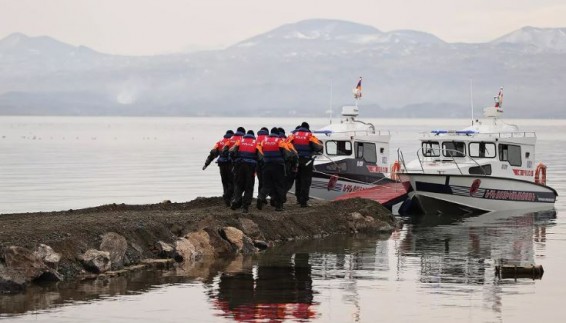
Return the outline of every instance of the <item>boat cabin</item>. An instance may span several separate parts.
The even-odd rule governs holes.
[[[476,175],[482,175],[506,177],[513,177],[532,181],[535,169],[535,155],[536,133],[519,131],[517,126],[503,123],[495,117],[480,121],[475,119],[472,126],[463,130],[434,130],[428,133],[421,133],[421,147],[417,153],[418,159],[406,165],[406,169],[410,171],[419,171],[425,173]]]
[[[348,159],[355,159],[357,167],[370,166],[370,172],[375,172],[384,173],[388,172],[388,163],[390,135],[389,131],[376,131],[373,124],[357,120],[358,110],[357,106],[344,106],[342,112],[342,118],[339,123],[330,124],[322,129],[312,132],[322,141],[324,148],[323,155],[317,156],[316,160],[322,163],[327,163],[331,160],[333,164]],[[327,165],[331,168],[333,165]]]

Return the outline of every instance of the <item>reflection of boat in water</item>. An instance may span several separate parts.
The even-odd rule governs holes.
[[[424,133],[420,139],[421,147],[417,152],[417,159],[405,164],[402,153],[398,156],[403,166],[398,177],[411,188],[409,194],[418,211],[426,214],[443,213],[480,213],[492,211],[515,210],[542,210],[552,208],[557,196],[557,192],[546,184],[546,168],[543,164],[535,165],[535,154],[536,136],[534,132],[519,131],[517,126],[504,123],[498,118],[502,112],[499,102],[495,107],[484,108],[484,120],[474,120],[472,126],[460,131],[448,130],[435,130],[429,133]]]
[[[409,224],[394,236],[394,240],[398,241],[398,253],[404,257],[420,257],[420,281],[425,282],[444,282],[466,284],[486,284],[496,278],[495,271],[495,265],[506,265],[529,266],[535,264],[535,245],[546,241],[546,230],[556,217],[556,210],[552,210],[533,212],[524,214],[520,211],[509,211],[491,212],[475,216],[460,218],[459,222],[445,223],[429,220],[430,217],[424,217],[417,223]]]
[[[379,188],[381,195],[374,198],[388,207],[403,200],[405,196],[405,190],[403,186],[385,176],[390,170],[388,163],[390,136],[390,131],[376,130],[374,125],[357,119],[359,112],[357,103],[361,96],[361,83],[354,90],[356,106],[342,106],[342,117],[339,123],[332,123],[318,130],[313,131],[322,142],[325,151],[314,159],[314,170],[310,192],[311,197],[328,200],[333,200],[351,194],[356,192]]]

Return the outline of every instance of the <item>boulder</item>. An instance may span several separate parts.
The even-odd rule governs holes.
[[[108,252],[110,256],[111,266],[113,270],[121,269],[124,265],[124,257],[126,253],[128,247],[127,240],[122,236],[114,232],[108,232],[102,236],[102,241],[99,250]]]
[[[262,233],[259,228],[259,226],[255,222],[250,219],[244,218],[240,218],[239,220],[242,228],[242,231],[248,236],[253,239],[259,239],[263,240],[264,238]]]
[[[174,248],[175,249],[174,254],[174,259],[178,262],[187,262],[194,261],[199,259],[201,255],[196,249],[194,245],[186,238],[180,238],[175,241]]]
[[[0,293],[23,291],[29,282],[36,281],[50,280],[57,281],[64,279],[57,271],[47,266],[37,254],[28,249],[16,246],[4,247],[0,252]]]
[[[79,259],[82,263],[85,269],[91,272],[96,273],[103,273],[111,269],[111,264],[110,253],[107,251],[102,251],[94,249],[88,249],[83,255],[79,255]]]
[[[46,265],[55,270],[57,270],[59,262],[60,262],[61,258],[61,254],[57,253],[49,246],[44,244],[40,244],[36,250],[35,253]]]
[[[158,256],[162,258],[174,258],[175,253],[175,249],[174,248],[171,244],[161,241],[157,241],[155,245],[155,249]]]
[[[377,220],[373,217],[369,215],[365,216],[358,212],[352,212],[349,216],[348,221],[348,225],[351,233],[366,232],[391,232],[394,228],[388,223],[383,221]]]
[[[220,230],[221,232],[221,236],[227,240],[234,248],[236,253],[251,254],[257,252],[257,250],[253,243],[253,241],[240,230],[234,227],[225,227]]]
[[[189,233],[184,237],[195,247],[195,250],[203,256],[214,256],[215,251],[210,241],[210,237],[207,232],[203,230],[198,231]]]
[[[253,242],[254,246],[260,250],[265,250],[269,248],[269,244],[266,242],[262,240],[254,240]]]

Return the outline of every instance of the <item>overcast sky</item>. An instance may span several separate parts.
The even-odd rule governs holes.
[[[283,24],[314,18],[340,19],[370,25],[384,31],[407,29],[429,32],[448,42],[486,42],[525,26],[546,27],[566,27],[566,0],[343,0],[101,0],[0,0],[0,39],[14,32],[21,32],[30,36],[47,35],[74,45],[83,45],[105,53],[135,55],[170,53],[195,49],[208,49],[221,48],[275,28]]]

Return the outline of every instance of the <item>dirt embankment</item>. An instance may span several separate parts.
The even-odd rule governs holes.
[[[66,281],[88,271],[81,257],[89,250],[100,249],[104,234],[116,233],[125,239],[123,257],[120,266],[131,266],[139,263],[144,259],[157,258],[164,253],[156,244],[161,241],[177,248],[179,239],[187,238],[197,250],[192,252],[198,254],[198,249],[206,244],[211,248],[208,254],[217,257],[256,251],[253,245],[272,246],[279,241],[320,237],[328,235],[361,232],[391,232],[395,225],[395,219],[388,210],[376,202],[359,198],[332,202],[312,201],[312,207],[300,208],[295,202],[294,198],[290,197],[283,212],[276,212],[271,206],[264,206],[263,210],[250,209],[250,213],[246,214],[225,207],[221,198],[200,198],[184,203],[164,203],[148,205],[108,205],[92,208],[66,211],[0,215],[0,280],[0,284],[11,276],[8,265],[16,256],[8,256],[6,250],[17,246],[31,251],[36,250],[42,244],[50,246],[60,257],[56,270]],[[239,239],[253,242],[252,248],[244,248],[223,230],[230,227],[241,233]],[[193,256],[189,261],[198,261],[198,257]]]

